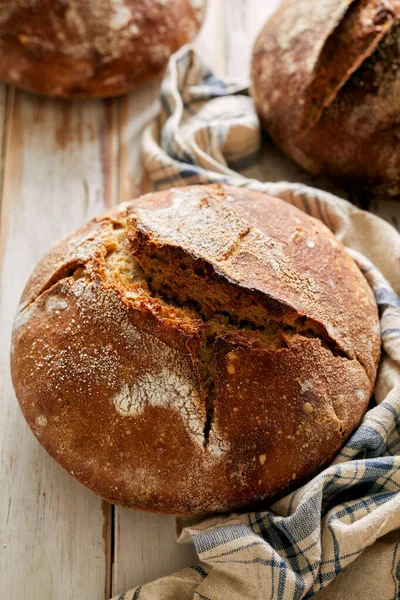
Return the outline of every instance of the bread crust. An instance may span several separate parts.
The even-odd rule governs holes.
[[[264,126],[275,141],[285,152],[306,169],[314,173],[324,172],[341,183],[353,185],[379,193],[400,194],[400,154],[398,148],[400,81],[396,73],[399,61],[400,17],[400,5],[392,0],[323,0],[309,0],[301,2],[297,0],[285,0],[273,17],[267,21],[254,46],[252,65],[252,94]]]
[[[371,290],[355,264],[323,224],[279,200],[254,192],[221,186],[194,186],[151,194],[122,205],[86,225],[49,252],[35,270],[24,291],[14,329],[11,362],[13,384],[27,422],[45,449],[80,482],[111,502],[132,508],[185,515],[234,510],[277,497],[308,478],[331,460],[362,417],[372,393],[380,351],[379,320]],[[172,261],[159,269],[157,261],[172,256]],[[205,355],[206,371],[198,360]],[[204,373],[214,381],[210,388]],[[253,303],[257,319],[251,320]],[[183,268],[191,273],[185,280]],[[172,263],[182,264],[178,272]],[[217,307],[223,299],[224,311]]]
[[[0,78],[8,83],[36,93],[67,98],[106,97],[122,94],[134,89],[153,78],[161,77],[171,54],[195,37],[202,22],[206,0],[104,0],[100,2],[95,0],[64,0],[60,3],[49,0],[5,0],[0,8]]]

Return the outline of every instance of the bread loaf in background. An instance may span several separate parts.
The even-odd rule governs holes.
[[[0,80],[39,94],[64,97],[104,97],[122,94],[134,89],[149,80],[162,75],[171,54],[194,38],[201,25],[206,0],[34,0],[2,0],[0,7]]]
[[[379,320],[373,294],[359,269],[325,225],[278,199],[243,189],[215,186],[194,186],[150,194],[121,205],[87,224],[52,249],[38,265],[25,288],[14,327],[11,361],[13,383],[23,414],[40,443],[73,476],[110,502],[144,510],[189,515],[232,510],[275,498],[305,481],[330,461],[360,421],[372,394],[380,350]]]
[[[345,185],[380,194],[400,195],[400,2],[393,0],[284,0],[275,14],[267,21],[255,44],[252,63],[252,95],[264,126],[275,142],[292,158],[306,169],[314,173],[323,173]]]

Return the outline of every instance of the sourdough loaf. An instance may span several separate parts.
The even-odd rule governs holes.
[[[24,416],[41,444],[71,475],[111,502],[138,509],[186,515],[233,510],[276,497],[309,478],[330,461],[359,422],[372,394],[380,350],[379,320],[373,295],[358,267],[323,224],[278,199],[248,190],[216,186],[191,186],[147,195],[121,205],[86,225],[52,249],[37,266],[24,291],[14,329],[11,357],[13,384]]]
[[[162,75],[171,54],[195,37],[203,18],[205,0],[34,0],[2,0],[0,8],[0,79],[19,87],[38,93],[63,97],[82,97],[113,96],[132,90],[148,80]]]
[[[400,195],[400,3],[396,0],[283,0],[276,13],[267,21],[255,44],[252,65],[252,95],[265,128],[278,145],[291,157],[306,169],[314,173],[324,173],[345,185],[369,190],[379,194]]]

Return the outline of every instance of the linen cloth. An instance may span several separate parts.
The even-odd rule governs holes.
[[[388,223],[324,191],[292,183],[266,183],[246,178],[236,171],[256,162],[261,140],[260,125],[248,92],[248,84],[218,77],[188,45],[172,57],[162,88],[160,116],[145,130],[143,137],[143,160],[145,169],[155,189],[199,183],[219,182],[246,187],[276,196],[323,221],[346,247],[359,266],[373,290],[379,307],[383,352],[375,390],[375,399],[359,427],[347,442],[332,464],[308,483],[262,511],[213,517],[202,520],[178,520],[179,541],[193,541],[200,564],[117,596],[118,600],[239,600],[309,598],[315,594],[321,599],[345,598],[386,600],[400,598],[400,350],[400,236]]]

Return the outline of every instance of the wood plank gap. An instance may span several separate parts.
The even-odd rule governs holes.
[[[10,514],[10,522],[2,533],[4,542],[2,580],[5,597],[20,596],[32,600],[86,597],[109,598],[110,583],[106,567],[111,564],[111,507],[78,484],[50,458],[33,438],[20,414],[10,380],[8,356],[11,327],[20,292],[32,268],[51,243],[71,231],[87,219],[107,209],[114,193],[113,169],[115,162],[116,132],[109,129],[112,112],[100,101],[64,103],[16,92],[14,100],[8,98],[10,128],[7,134],[5,170],[3,185],[2,225],[6,235],[1,238],[3,253],[1,268],[0,327],[2,332],[0,348],[0,385],[2,397],[0,451],[5,470],[4,489],[0,509],[2,515]],[[0,128],[3,121],[4,102],[1,103]]]
[[[104,596],[104,600],[108,600],[111,596],[111,588],[112,584],[111,577],[111,563],[113,552],[113,528],[112,507],[113,506],[103,499],[101,505],[103,516],[103,536],[105,552],[106,570]]]
[[[110,507],[110,563],[109,561],[110,567],[110,572],[109,593],[105,600],[109,600],[113,596],[114,580],[114,571],[115,549],[115,526],[116,518],[115,520],[116,512],[116,506],[111,504]]]

